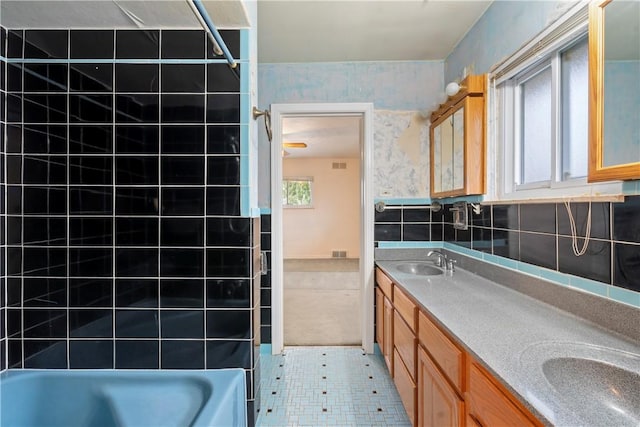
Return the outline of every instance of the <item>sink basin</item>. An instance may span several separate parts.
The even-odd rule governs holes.
[[[396,265],[396,269],[400,272],[410,274],[424,276],[440,275],[443,274],[442,270],[433,266],[428,263],[420,262],[407,262]]]
[[[600,361],[583,358],[567,357],[559,357],[547,360],[543,363],[542,370],[545,377],[551,385],[560,395],[562,400],[567,406],[591,419],[607,420],[606,425],[616,426],[631,425],[636,426],[640,425],[640,374]]]

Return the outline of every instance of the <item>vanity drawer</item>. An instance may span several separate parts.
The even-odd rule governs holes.
[[[464,371],[464,352],[459,348],[422,312],[418,313],[418,333],[419,341],[425,348],[458,392],[462,394],[463,390],[464,379],[463,375]]]
[[[392,299],[392,289],[393,285],[391,279],[386,276],[378,267],[376,270],[376,282],[378,286],[386,296],[390,299]]]
[[[394,286],[393,302],[395,309],[401,316],[410,327],[411,331],[416,332],[416,317],[417,307],[405,294],[398,286]]]

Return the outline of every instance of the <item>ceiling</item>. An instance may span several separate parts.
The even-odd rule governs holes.
[[[308,116],[306,117],[288,117],[284,118],[282,126],[283,142],[303,142],[307,144],[307,148],[283,148],[288,154],[285,158],[316,158],[320,157],[341,158],[360,158],[361,116]]]

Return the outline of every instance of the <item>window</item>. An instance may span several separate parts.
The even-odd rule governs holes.
[[[588,49],[586,36],[582,36],[546,54],[540,61],[523,69],[500,85],[506,99],[504,104],[513,106],[512,112],[504,110],[505,144],[511,146],[511,156],[514,166],[512,172],[505,178],[509,179],[513,192],[537,188],[552,188],[586,183],[588,139]]]
[[[285,178],[283,181],[283,207],[292,208],[312,208],[312,186],[313,178],[309,177],[304,177],[302,178]]]

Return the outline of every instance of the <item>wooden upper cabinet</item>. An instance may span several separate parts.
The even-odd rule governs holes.
[[[431,114],[430,143],[431,172],[430,187],[430,193],[432,198],[485,194],[486,189],[485,180],[485,97],[486,75],[470,75],[461,82],[461,90],[455,95],[451,97],[435,111]]]

